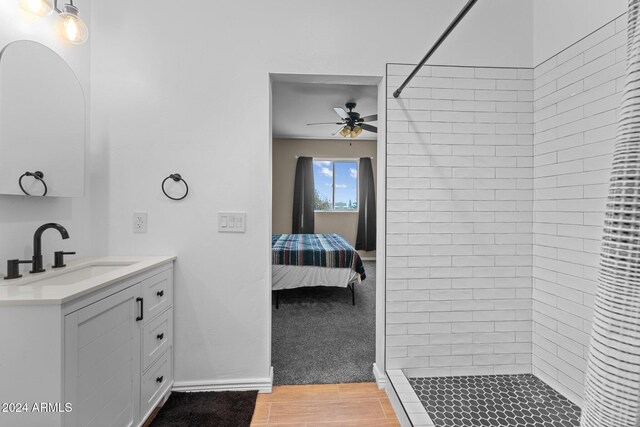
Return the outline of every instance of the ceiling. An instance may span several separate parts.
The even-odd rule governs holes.
[[[351,101],[357,102],[357,106],[354,110],[363,116],[377,114],[377,95],[378,89],[376,85],[369,85],[314,83],[283,81],[274,80],[272,88],[273,110],[273,137],[281,139],[345,139],[339,135],[331,136],[341,127],[335,124],[310,126],[306,123],[325,122],[339,122],[340,118],[333,109],[340,106],[346,110],[345,103]],[[376,134],[364,131],[357,139],[376,139]],[[378,122],[370,122],[372,126],[377,126]]]

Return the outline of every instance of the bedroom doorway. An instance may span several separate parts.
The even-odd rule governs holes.
[[[348,383],[376,381],[376,361],[382,360],[382,321],[384,310],[384,284],[377,280],[377,258],[380,232],[377,228],[384,218],[378,218],[379,204],[385,201],[377,193],[381,169],[379,139],[381,128],[379,95],[382,88],[381,77],[286,75],[271,75],[271,177],[272,183],[271,354],[275,385]]]

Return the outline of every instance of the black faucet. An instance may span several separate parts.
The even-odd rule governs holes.
[[[34,236],[32,264],[32,269],[29,273],[37,273],[44,272],[42,251],[41,244],[41,238],[44,231],[51,228],[58,230],[62,237],[62,239],[68,239],[69,235],[66,229],[62,225],[55,223],[48,223],[41,226],[35,231]]]

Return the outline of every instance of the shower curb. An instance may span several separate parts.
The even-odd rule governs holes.
[[[390,384],[395,392],[400,403],[410,422],[412,427],[435,427],[424,406],[415,392],[402,370],[388,370],[387,375]]]

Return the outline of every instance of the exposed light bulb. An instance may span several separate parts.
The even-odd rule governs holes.
[[[63,26],[64,28],[64,34],[67,39],[73,42],[79,39],[79,34],[80,32],[77,21],[75,20],[73,16],[68,16],[64,18]]]
[[[19,6],[26,11],[37,16],[43,17],[52,14],[53,8],[49,0],[19,0]]]
[[[88,38],[88,30],[86,25],[78,16],[78,9],[72,5],[65,5],[65,12],[60,13],[58,28],[60,35],[65,39],[74,44],[83,44]]]

